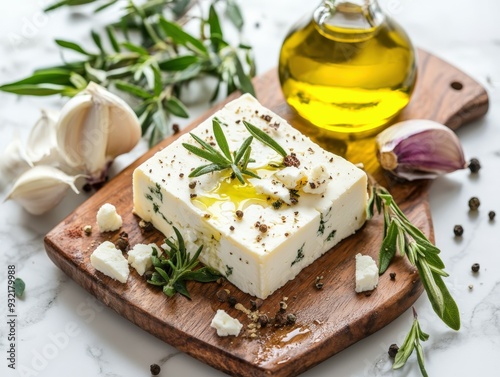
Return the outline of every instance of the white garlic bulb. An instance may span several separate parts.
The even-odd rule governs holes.
[[[56,131],[57,120],[59,115],[57,111],[51,110],[41,109],[41,116],[31,130],[28,139],[26,147],[26,154],[31,162],[35,165],[63,165],[58,151]]]
[[[20,176],[7,196],[6,200],[11,199],[16,201],[22,205],[29,213],[36,215],[42,214],[53,208],[61,201],[66,190],[70,187],[77,195],[79,192],[74,183],[79,176],[69,176],[55,167],[39,165],[28,170]]]
[[[29,159],[18,135],[16,135],[14,139],[6,148],[0,157],[0,189],[2,189],[9,185],[9,183],[15,180],[20,175],[31,167],[32,165]]]
[[[91,82],[83,92],[69,100],[63,108],[56,127],[57,143],[62,157],[74,169],[88,176],[88,181],[92,184],[104,181],[109,167],[116,156],[130,151],[139,142],[141,135],[141,130],[139,122],[134,112],[122,99],[96,84]]]

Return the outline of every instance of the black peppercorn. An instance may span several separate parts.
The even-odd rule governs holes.
[[[395,272],[391,272],[390,275],[390,279],[394,281],[396,277],[396,273]]]
[[[161,368],[160,366],[156,364],[152,364],[150,367],[150,369],[151,375],[156,376],[161,372]]]
[[[495,219],[496,213],[494,211],[490,211],[488,214],[490,221],[493,221]]]
[[[295,315],[291,313],[287,315],[287,322],[286,320],[287,325],[291,325],[295,324],[297,319]]]
[[[227,301],[231,307],[233,307],[237,304],[237,300],[234,296],[230,296]]]
[[[239,210],[237,210],[235,214],[236,214],[236,216],[240,219],[242,218],[244,214],[243,211]]]
[[[399,350],[399,346],[398,348],[397,344],[391,344],[389,348],[388,353],[390,358],[395,358],[395,357]]]
[[[455,236],[460,237],[463,235],[464,230],[462,226],[460,225],[455,225],[454,228],[454,232]]]
[[[470,170],[470,172],[474,174],[479,172],[478,171],[482,168],[481,167],[479,160],[476,158],[471,158],[468,167]]]
[[[470,210],[474,211],[478,209],[480,205],[480,200],[476,197],[472,197],[468,202]]]
[[[481,266],[477,263],[475,263],[471,266],[472,272],[477,273],[479,271],[480,267]]]

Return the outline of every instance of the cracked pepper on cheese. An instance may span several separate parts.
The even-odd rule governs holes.
[[[281,162],[283,157],[255,138],[251,145],[253,162],[247,166],[262,179],[247,177],[244,186],[236,179],[231,179],[231,170],[211,173],[195,178],[188,177],[192,170],[209,162],[184,149],[182,142],[199,146],[189,134],[184,135],[138,167],[133,173],[134,210],[137,215],[150,222],[167,237],[174,236],[172,226],[178,227],[185,240],[189,252],[195,252],[199,245],[204,245],[200,261],[216,269],[242,291],[263,299],[292,279],[303,269],[343,239],[352,234],[364,224],[367,196],[367,178],[365,173],[343,158],[324,150],[293,128],[283,119],[263,106],[253,97],[247,94],[231,102],[214,115],[220,120],[231,151],[235,151],[250,134],[243,124],[243,119],[265,131],[287,151],[296,155],[300,162],[300,167],[277,168],[269,166],[270,162]],[[191,132],[217,148],[212,129],[212,116]]]

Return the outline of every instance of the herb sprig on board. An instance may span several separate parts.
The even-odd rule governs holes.
[[[118,20],[106,26],[102,32],[91,31],[91,38],[95,47],[88,47],[72,41],[58,39],[54,42],[64,50],[70,50],[82,56],[79,60],[37,70],[27,78],[0,86],[0,90],[21,95],[45,96],[50,95],[74,96],[84,89],[90,80],[108,88],[114,88],[128,94],[141,123],[143,135],[150,136],[150,144],[154,145],[171,132],[170,116],[188,117],[188,111],[180,99],[184,88],[195,79],[213,77],[218,81],[213,92],[207,95],[207,99],[215,100],[223,87],[228,95],[236,90],[255,94],[250,78],[255,75],[255,67],[251,47],[244,44],[233,45],[226,40],[221,24],[221,14],[225,15],[240,33],[244,23],[241,12],[235,0],[211,0],[208,12],[198,17],[187,17],[187,11],[197,2],[188,0],[148,0],[139,4],[134,1],[102,0],[63,0],[50,5],[46,11],[68,6],[77,6],[91,3],[96,5],[95,12],[111,9],[122,14]],[[186,31],[186,25],[198,22],[199,35],[195,36]]]
[[[209,267],[203,267],[196,269],[199,264],[198,258],[204,246],[200,246],[194,255],[187,252],[183,237],[177,228],[173,227],[177,239],[165,239],[165,242],[169,248],[165,252],[166,256],[158,255],[157,250],[153,248],[152,261],[155,271],[147,282],[153,285],[161,286],[164,294],[171,297],[178,293],[188,298],[191,298],[186,286],[186,281],[210,282],[215,281],[222,276]]]
[[[376,185],[372,185],[371,194],[367,209],[367,218],[373,217],[375,210],[384,215],[384,237],[379,254],[379,273],[384,274],[398,250],[402,255],[406,255],[411,264],[417,267],[422,283],[434,310],[447,326],[455,330],[460,330],[460,314],[456,303],[449,292],[442,278],[449,275],[444,271],[445,265],[439,256],[440,250],[430,242],[420,230],[412,224],[397,205],[390,193],[383,187]]]

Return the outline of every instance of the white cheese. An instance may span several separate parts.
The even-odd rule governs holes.
[[[247,166],[262,178],[247,178],[245,186],[230,178],[230,171],[215,172],[194,178],[188,178],[190,171],[208,162],[183,148],[182,143],[198,145],[189,134],[185,134],[138,167],[133,173],[134,211],[144,220],[150,222],[167,237],[174,236],[173,225],[187,238],[186,244],[189,252],[194,253],[199,246],[204,245],[200,260],[223,274],[242,291],[261,298],[266,298],[340,241],[352,234],[364,224],[367,197],[366,174],[345,159],[324,150],[292,127],[283,119],[262,106],[251,95],[243,95],[213,115],[228,126],[222,125],[231,152],[235,151],[250,134],[241,121],[247,121],[266,132],[284,148],[299,159],[301,173],[294,171],[280,175],[280,170],[268,167],[270,161],[283,161],[282,157],[272,149],[255,139],[251,145],[253,162]],[[301,189],[294,193],[288,190],[284,181],[297,179],[303,175],[309,180],[320,183],[321,192],[308,193]],[[211,117],[190,131],[209,143],[214,143]],[[241,219],[235,215],[239,209],[245,214]]]
[[[121,216],[117,213],[116,208],[111,204],[107,203],[102,205],[98,211],[96,217],[100,232],[106,232],[118,230],[122,225],[122,220]]]
[[[152,266],[152,262],[151,257],[153,252],[153,248],[160,255],[158,247],[154,244],[145,245],[147,244],[136,244],[132,249],[128,251],[128,263],[135,269],[141,277],[145,272],[147,270]]]
[[[308,183],[303,187],[304,192],[308,193],[317,194],[323,194],[327,190],[329,181],[329,174],[326,167],[323,165],[315,165],[307,171],[307,177]]]
[[[129,269],[127,261],[120,250],[116,249],[115,245],[109,241],[105,241],[98,246],[91,255],[90,258],[92,266],[97,270],[110,277],[122,283],[126,283],[129,275]]]
[[[379,274],[378,268],[375,261],[369,256],[358,253],[355,258],[356,262],[356,273],[355,271],[356,286],[355,291],[359,293],[372,290],[376,288],[378,284]]]
[[[227,336],[231,335],[234,336],[238,336],[243,326],[238,320],[232,317],[223,310],[218,309],[211,323],[211,327],[217,329],[217,335],[222,337],[223,336]]]
[[[280,170],[274,174],[278,180],[284,184],[287,189],[299,189],[305,184],[307,180],[306,175],[303,170],[293,166],[290,166]]]

